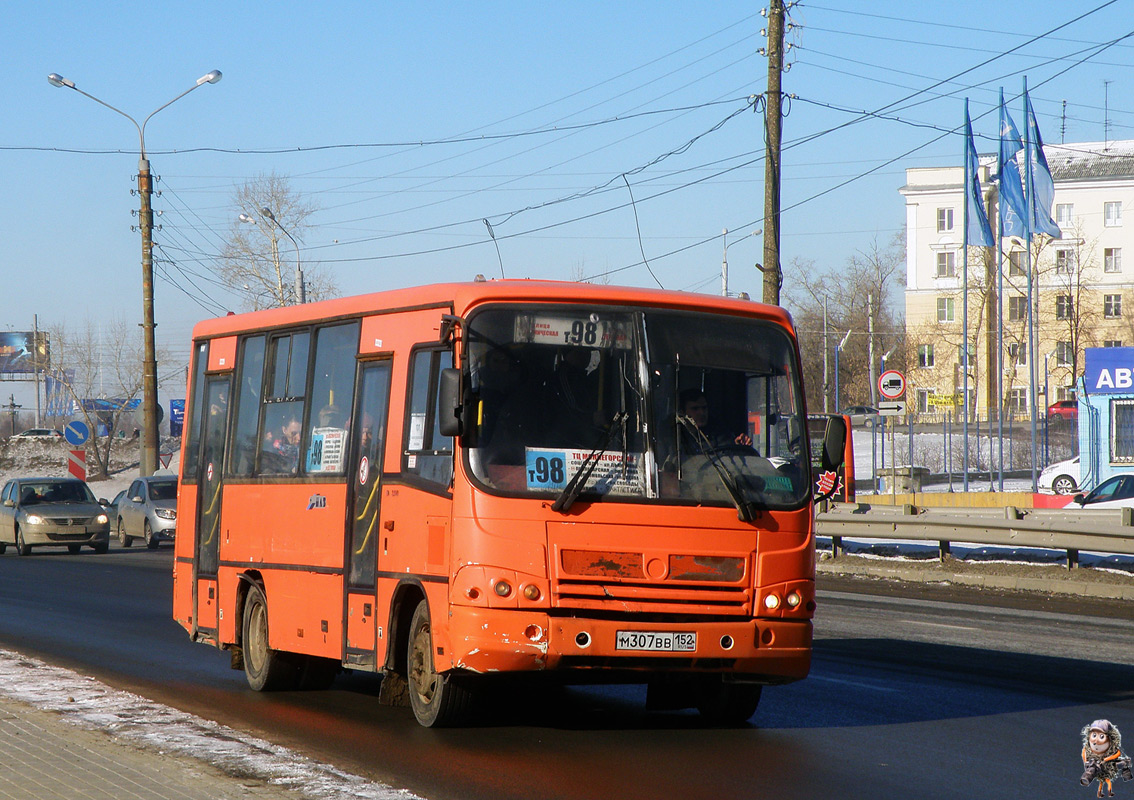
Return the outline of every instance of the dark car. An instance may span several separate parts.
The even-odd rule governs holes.
[[[1049,422],[1055,423],[1070,422],[1076,422],[1078,415],[1078,400],[1062,400],[1051,404],[1047,410],[1047,415]]]
[[[75,554],[85,545],[93,547],[96,553],[104,553],[108,551],[110,527],[108,516],[85,482],[72,478],[17,478],[8,481],[0,494],[0,553],[4,552],[9,544],[14,544],[20,556],[28,555],[33,546],[65,546]]]
[[[121,498],[116,498],[116,531],[123,547],[130,547],[136,537],[142,539],[149,549],[156,549],[162,541],[172,541],[175,536],[177,477],[170,475],[144,477],[134,480]]]

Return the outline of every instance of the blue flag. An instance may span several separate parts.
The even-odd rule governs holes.
[[[1000,111],[1000,142],[998,175],[1002,224],[1001,239],[1012,236],[1026,238],[1026,206],[1019,169],[1015,157],[1018,152],[1024,149],[1023,141],[1001,98]]]
[[[1033,232],[1043,233],[1055,239],[1060,239],[1062,235],[1061,230],[1051,216],[1054,197],[1054,182],[1043,149],[1043,145],[1034,111],[1029,98],[1025,93],[1025,102],[1030,153],[1031,171],[1029,193],[1031,204],[1031,228]]]
[[[965,121],[966,129],[965,154],[965,168],[967,215],[967,224],[965,232],[965,245],[993,246],[994,241],[989,221],[984,206],[978,171],[979,164],[966,103]]]

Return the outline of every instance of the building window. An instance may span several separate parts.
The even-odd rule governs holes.
[[[968,364],[971,369],[975,365],[977,361],[975,344],[970,344],[968,351]],[[957,363],[959,367],[963,368],[965,364],[965,349],[963,345],[958,345],[957,352]]]
[[[942,297],[937,299],[937,314],[938,322],[954,322],[954,312],[955,303],[953,298],[946,298]]]
[[[1011,363],[1018,366],[1025,366],[1027,362],[1026,355],[1026,345],[1021,343],[1010,343],[1008,346],[1008,357]]]
[[[1112,444],[1111,461],[1116,462],[1134,462],[1134,401],[1124,400],[1112,400],[1111,405],[1111,438]]]
[[[1106,202],[1104,205],[1104,225],[1107,227],[1115,227],[1121,225],[1121,202]]]
[[[955,253],[950,251],[948,252],[941,252],[937,253],[937,258],[936,277],[941,278],[949,277],[950,278],[955,276]]]
[[[1023,413],[1027,408],[1027,388],[1015,388],[1009,390],[1007,394],[1007,400],[1008,410],[1013,413],[1018,414]]]
[[[918,346],[918,363],[920,368],[930,368],[934,366],[934,346],[931,344],[924,344]]]
[[[1055,270],[1057,274],[1064,274],[1069,275],[1074,273],[1075,259],[1075,255],[1074,250],[1068,249],[1057,249],[1055,252]]]
[[[1057,295],[1055,305],[1055,317],[1059,320],[1067,320],[1072,318],[1072,299],[1071,295]]]
[[[1015,296],[1007,298],[1009,302],[1008,313],[1008,317],[1009,321],[1019,321],[1025,319],[1027,312],[1027,300],[1026,296]]]
[[[1025,253],[1022,251],[1013,251],[1008,254],[1009,266],[1009,276],[1022,276],[1026,275],[1025,266]]]
[[[1071,225],[1073,221],[1073,205],[1068,202],[1063,204],[1056,204],[1055,208],[1056,216],[1056,223],[1061,227],[1066,227]]]
[[[1122,270],[1121,257],[1121,248],[1104,248],[1104,272],[1109,273],[1120,273]]]
[[[1106,294],[1104,297],[1104,317],[1113,319],[1121,317],[1121,294]]]
[[[937,208],[937,230],[939,233],[953,230],[953,208]]]
[[[1056,364],[1059,366],[1067,366],[1072,364],[1074,354],[1072,346],[1070,342],[1062,341],[1056,341]]]
[[[1122,340],[1104,340],[1103,347],[1123,347]]]
[[[916,390],[917,411],[920,413],[930,413],[930,407],[929,399],[934,390],[925,388],[920,388]]]

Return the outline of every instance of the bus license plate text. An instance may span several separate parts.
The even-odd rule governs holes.
[[[616,635],[616,650],[656,651],[667,652],[696,652],[696,633],[690,632],[618,631]]]

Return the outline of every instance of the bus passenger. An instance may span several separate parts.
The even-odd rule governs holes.
[[[686,454],[695,454],[735,445],[742,446],[752,446],[752,440],[746,431],[734,436],[717,431],[709,425],[709,405],[706,393],[697,387],[682,392],[679,397],[679,416],[689,421],[696,430],[691,429],[685,425],[681,425],[681,441],[682,451]]]

